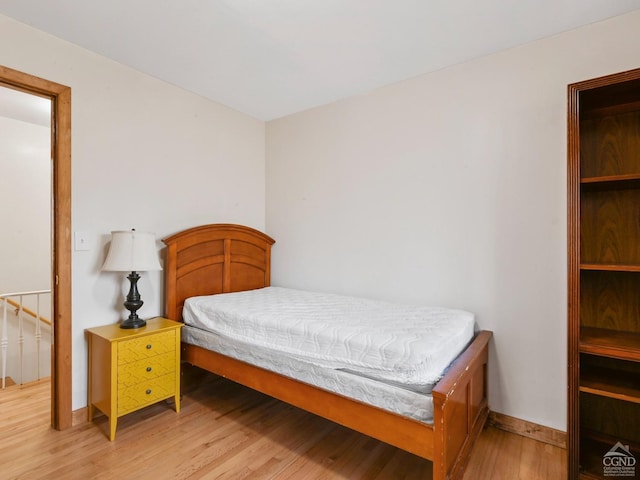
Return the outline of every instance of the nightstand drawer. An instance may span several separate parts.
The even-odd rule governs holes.
[[[158,355],[133,362],[123,365],[117,370],[118,380],[118,390],[130,386],[162,376],[171,373],[175,371],[176,359],[175,351]]]
[[[152,404],[158,401],[175,395],[175,372],[167,375],[149,380],[126,388],[118,389],[118,403],[117,414],[119,416],[138,409],[144,406]]]
[[[124,341],[118,342],[118,365],[129,363],[172,351],[175,351],[176,341],[176,331],[172,330],[152,335],[132,339]]]

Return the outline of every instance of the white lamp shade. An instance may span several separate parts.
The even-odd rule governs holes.
[[[159,261],[158,254],[155,243],[155,236],[153,233],[131,230],[129,231],[113,231],[110,248],[106,259],[102,267],[102,271],[153,271],[162,269]]]

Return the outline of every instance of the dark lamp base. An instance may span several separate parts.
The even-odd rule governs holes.
[[[127,329],[137,329],[146,325],[146,321],[138,317],[136,312],[142,307],[143,303],[137,288],[137,283],[140,277],[138,273],[133,270],[127,277],[130,281],[130,289],[123,306],[130,312],[130,316],[121,323],[120,328]]]
[[[125,329],[135,329],[140,328],[146,326],[146,321],[143,319],[139,318],[133,319],[130,318],[123,320],[120,326],[120,328]]]

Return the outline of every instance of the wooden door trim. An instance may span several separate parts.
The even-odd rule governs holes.
[[[71,330],[71,162],[71,88],[66,86],[5,67],[0,65],[0,85],[51,99],[52,107],[51,135],[52,161],[52,258],[52,317],[54,321],[51,372],[52,393],[51,398],[51,423],[53,428],[60,430],[72,427]]]

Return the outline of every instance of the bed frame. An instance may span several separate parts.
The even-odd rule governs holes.
[[[432,461],[434,480],[457,479],[462,477],[473,445],[480,434],[488,415],[487,384],[488,345],[492,333],[483,330],[455,361],[443,379],[433,388],[434,412],[434,424],[430,425],[377,408],[193,345],[182,344],[182,360],[188,363],[214,373]],[[270,285],[271,246],[276,242],[263,233],[248,227],[230,224],[211,224],[192,228],[163,239],[166,246],[165,282],[166,286],[166,317],[182,322],[182,309],[185,299],[193,296],[250,290]]]

